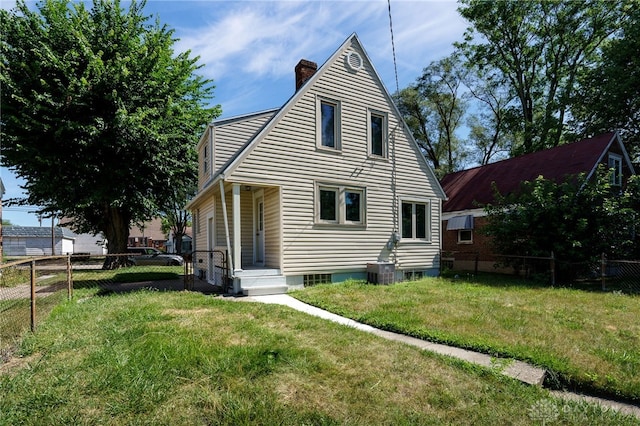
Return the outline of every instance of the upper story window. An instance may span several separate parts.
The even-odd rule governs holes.
[[[616,186],[622,186],[622,156],[617,154],[609,153],[608,162],[608,166],[611,170],[611,174],[610,181],[611,185]]]
[[[386,137],[387,131],[387,118],[385,114],[372,111],[368,111],[368,126],[369,124],[368,139],[369,155],[387,158],[387,141]]]
[[[202,164],[203,169],[203,173],[205,173],[205,175],[208,171],[209,162],[208,145],[204,145],[203,150],[203,166]]]
[[[401,231],[402,239],[415,240],[424,240],[428,241],[430,238],[430,221],[429,202],[422,202],[404,201],[401,201]]]
[[[317,107],[317,147],[325,149],[341,150],[341,137],[340,126],[341,122],[340,117],[340,102],[322,98],[318,98]]]
[[[363,225],[365,222],[365,189],[360,187],[356,187],[326,184],[318,184],[316,190],[316,223],[323,224],[356,225]]]

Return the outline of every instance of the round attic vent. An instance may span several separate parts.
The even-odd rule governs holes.
[[[361,56],[356,52],[351,51],[347,55],[346,60],[347,64],[352,70],[357,71],[363,68],[363,60]]]

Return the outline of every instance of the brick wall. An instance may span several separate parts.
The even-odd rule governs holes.
[[[472,231],[472,243],[458,243],[458,230],[446,230],[447,224],[446,220],[442,222],[443,236],[443,251],[448,252],[454,252],[453,258],[455,259],[453,266],[454,270],[466,270],[473,271],[476,267],[476,253],[478,258],[478,271],[495,272],[512,273],[511,269],[498,270],[495,268],[496,258],[493,254],[490,238],[478,232],[487,222],[486,217],[474,217],[474,228]]]

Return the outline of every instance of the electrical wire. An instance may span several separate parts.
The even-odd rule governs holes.
[[[399,86],[397,66],[396,60],[396,56],[394,38],[392,19],[391,10],[391,5],[390,0],[388,0],[388,7],[389,21],[391,40],[393,60],[395,76],[396,88],[396,93],[399,93]]]

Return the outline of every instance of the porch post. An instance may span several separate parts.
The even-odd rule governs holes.
[[[226,203],[226,199],[224,186],[224,182],[222,179],[219,181],[221,198],[225,232],[227,248],[227,252],[231,257],[228,258],[229,264],[229,269],[234,272],[234,267],[235,261],[232,250],[231,245],[229,226]],[[208,248],[212,250],[212,247]]]
[[[240,184],[236,183],[232,183],[232,190],[233,200],[232,204],[233,224],[233,250],[234,268],[234,272],[242,272],[241,251],[241,221]]]

